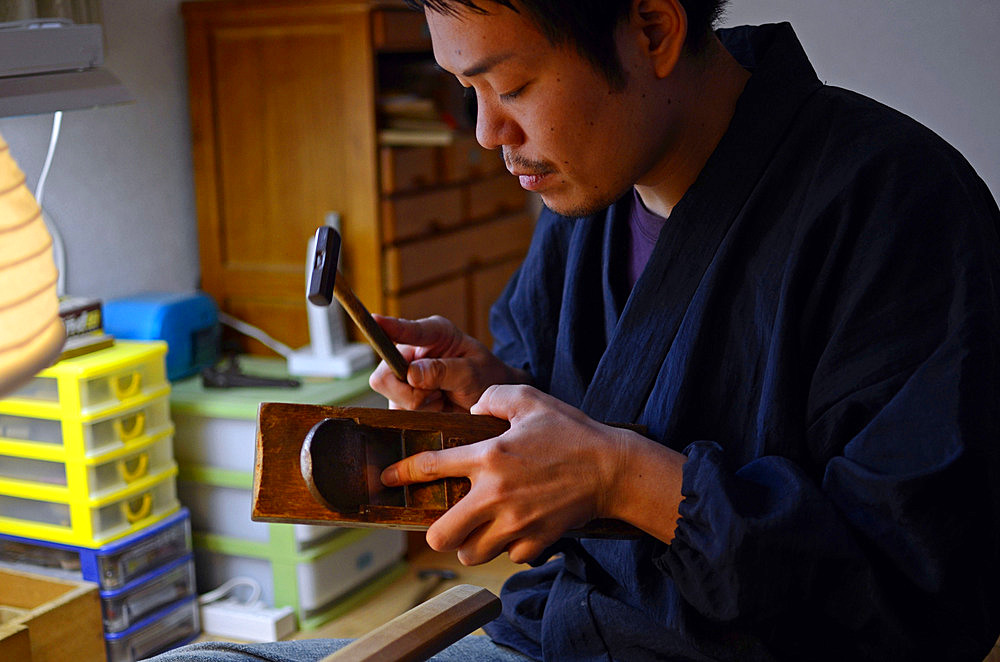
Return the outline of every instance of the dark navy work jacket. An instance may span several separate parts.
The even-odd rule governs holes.
[[[545,660],[982,660],[1000,632],[1000,251],[997,206],[985,185],[956,151],[915,121],[859,95],[821,84],[787,24],[719,31],[726,46],[752,74],[727,133],[662,230],[648,264],[626,301],[616,300],[616,275],[626,259],[620,237],[632,192],[603,214],[571,219],[543,211],[528,256],[491,313],[497,355],[532,374],[538,386],[601,421],[643,424],[652,438],[687,455],[677,536],[669,546],[650,537],[634,540],[565,540],[561,557],[510,578],[503,592],[504,614],[487,629],[496,640]]]

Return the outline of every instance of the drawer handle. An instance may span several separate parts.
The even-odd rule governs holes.
[[[124,459],[118,461],[117,466],[118,472],[125,483],[131,483],[147,474],[149,463],[149,456],[148,452],[144,452],[132,459],[135,461],[135,468],[129,471],[128,464],[130,460]]]
[[[133,524],[149,515],[152,507],[152,496],[149,492],[139,498],[130,502],[122,502],[121,509],[124,516],[130,524]],[[133,509],[131,504],[137,501],[141,502],[137,509]]]
[[[141,374],[137,371],[130,374],[111,378],[111,384],[115,397],[119,400],[123,400],[137,394],[141,385]],[[122,385],[127,377],[128,385],[123,387]]]
[[[115,419],[113,423],[113,427],[119,439],[124,442],[128,441],[137,437],[142,434],[144,430],[145,418],[144,412],[139,412],[132,417],[133,421],[132,425],[126,429],[122,419]]]

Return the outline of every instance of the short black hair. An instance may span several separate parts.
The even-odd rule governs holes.
[[[627,19],[632,5],[632,0],[416,0],[406,0],[407,4],[416,9],[426,9],[446,15],[457,15],[461,8],[480,14],[490,13],[486,6],[490,3],[506,7],[520,14],[521,8],[553,45],[570,44],[607,78],[612,87],[619,88],[624,85],[626,77],[615,48],[615,32],[621,22]],[[697,52],[720,17],[727,0],[679,0],[687,15],[688,27],[686,45],[692,52]]]

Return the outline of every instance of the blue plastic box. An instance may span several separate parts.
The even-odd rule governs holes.
[[[172,381],[195,374],[205,367],[214,364],[219,352],[220,330],[217,304],[204,292],[183,293],[147,293],[105,301],[103,309],[103,322],[105,332],[118,338],[137,340],[165,340],[168,345],[166,360],[167,378]]]

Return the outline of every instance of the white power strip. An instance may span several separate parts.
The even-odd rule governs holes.
[[[232,601],[218,601],[200,606],[202,630],[208,634],[251,642],[267,642],[276,641],[291,634],[296,631],[295,617],[291,607],[270,608],[260,602],[250,605]]]

